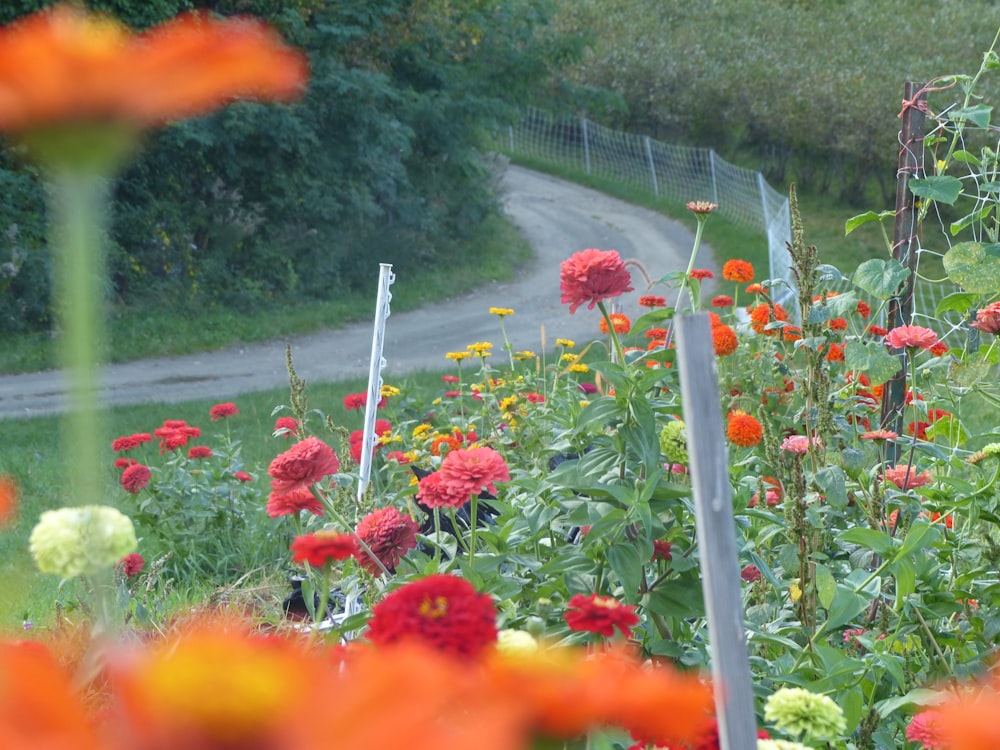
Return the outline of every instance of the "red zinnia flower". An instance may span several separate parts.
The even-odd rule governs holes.
[[[452,384],[460,382],[459,377],[454,375],[447,374],[441,376],[441,381]]]
[[[714,350],[717,356],[727,356],[732,354],[736,351],[739,342],[735,332],[730,326],[723,324],[714,326],[711,330]]]
[[[845,356],[843,348],[838,344],[834,343],[830,343],[828,351],[826,355],[826,360],[832,362],[841,362],[845,361]]]
[[[353,393],[344,397],[343,402],[344,408],[349,411],[362,409],[366,402],[366,393]]]
[[[756,418],[741,410],[735,410],[729,414],[727,428],[727,438],[736,445],[743,447],[750,447],[758,445],[761,441],[763,436],[762,426]]]
[[[488,447],[451,450],[443,461],[439,470],[442,482],[450,485],[452,494],[464,494],[467,499],[484,491],[496,495],[497,491],[495,482],[501,481],[505,482],[510,480],[509,470],[502,456],[493,449]]]
[[[525,394],[525,399],[531,403],[543,403],[546,401],[546,397],[544,395],[534,392],[529,392]]]
[[[416,547],[416,536],[419,526],[410,516],[403,514],[392,505],[376,510],[364,517],[358,524],[355,531],[358,538],[365,542],[375,555],[390,572],[394,571],[400,560],[407,551]],[[381,568],[362,551],[357,556],[360,565],[375,576],[381,574]]]
[[[976,316],[976,320],[970,323],[970,327],[975,328],[983,332],[996,335],[1000,332],[1000,302],[994,302],[977,311]]]
[[[766,294],[766,289],[762,284],[758,283],[754,283],[746,286],[746,293],[755,295],[760,294]]]
[[[885,342],[890,348],[899,349],[913,349],[918,348],[927,350],[938,343],[937,333],[928,328],[919,326],[905,325],[894,328],[885,335]]]
[[[597,303],[633,290],[629,272],[617,251],[611,250],[586,249],[575,254],[560,264],[560,280],[561,302],[570,304],[570,313],[574,313],[582,304],[587,304],[589,309],[593,309]]]
[[[933,477],[926,471],[915,473],[912,467],[903,464],[892,467],[886,467],[883,475],[883,479],[894,484],[899,488],[905,490],[924,486],[933,482]]]
[[[690,278],[695,280],[699,280],[714,279],[714,274],[711,270],[705,269],[692,269],[690,274]]]
[[[112,452],[125,452],[133,449],[146,442],[151,442],[152,438],[149,433],[137,433],[132,435],[120,437],[112,441]]]
[[[18,503],[18,490],[16,482],[11,477],[4,475],[0,475],[0,526],[4,525],[14,517]]]
[[[194,459],[207,458],[212,456],[212,449],[208,446],[193,446],[189,448],[188,455],[188,459]]]
[[[322,530],[314,533],[304,534],[297,537],[291,543],[290,548],[293,553],[292,560],[299,563],[306,562],[313,567],[321,567],[329,563],[346,559],[355,556],[358,550],[356,538],[350,534],[346,534],[332,530]]]
[[[114,464],[115,468],[124,469],[129,467],[138,463],[135,459],[124,457],[120,457],[115,459]]]
[[[638,305],[642,307],[653,308],[666,307],[666,298],[662,296],[648,295],[642,295],[638,301]]]
[[[123,488],[128,492],[133,494],[137,494],[148,485],[151,479],[151,471],[149,467],[141,464],[135,464],[125,469],[120,480]]]
[[[234,478],[241,482],[249,482],[253,480],[253,478],[248,472],[238,471],[233,474]]]
[[[762,574],[759,568],[754,565],[748,565],[741,570],[741,579],[748,583],[753,583],[762,579]]]
[[[277,493],[273,492],[269,495],[266,507],[266,512],[269,517],[274,518],[286,515],[295,515],[304,509],[315,515],[323,515],[324,511],[323,505],[316,497],[308,486],[300,486],[288,492]]]
[[[280,433],[279,436],[283,436],[289,439],[298,435],[300,426],[298,420],[292,417],[287,416],[277,417],[272,433]]]
[[[631,628],[640,622],[633,606],[623,604],[614,598],[602,596],[595,593],[590,595],[578,594],[572,597],[567,604],[569,608],[563,616],[571,630],[598,633],[606,637],[612,637],[616,627],[626,639],[631,636]]]
[[[609,316],[615,331],[620,334],[627,334],[631,329],[631,320],[625,315],[621,313],[611,313]],[[602,316],[599,322],[599,328],[602,334],[609,334],[607,320]]]
[[[848,323],[846,319],[842,317],[835,317],[827,320],[827,325],[831,330],[838,331],[844,331],[848,328]]]
[[[654,540],[653,544],[654,550],[650,561],[656,561],[661,560],[668,561],[672,561],[672,548],[673,544],[669,541],[663,540]]]
[[[856,308],[858,313],[863,319],[867,319],[870,315],[871,309],[869,304],[862,300],[858,300]]]
[[[711,302],[711,306],[715,307],[724,308],[731,307],[734,303],[733,297],[726,295],[719,295],[712,298]]]
[[[737,259],[732,259],[723,264],[722,274],[723,278],[727,280],[739,283],[746,283],[752,281],[754,274],[753,265],[746,261]]]
[[[140,573],[144,566],[144,558],[138,553],[131,553],[124,556],[119,563],[123,571],[126,578],[132,578]]]
[[[326,476],[336,473],[340,467],[340,463],[333,449],[315,437],[309,437],[293,446],[287,451],[276,457],[270,464],[268,472],[272,479],[272,495],[287,493],[302,487],[307,487]]]
[[[200,437],[201,433],[200,428],[189,425],[183,420],[165,420],[162,426],[153,431],[153,435],[160,439],[160,450],[161,454],[167,451],[185,447],[191,438]]]
[[[434,471],[419,480],[418,498],[424,506],[431,508],[440,507],[450,507],[457,508],[462,506],[470,500],[471,495],[463,492],[447,482],[442,482],[442,476],[440,471]]]
[[[949,348],[947,344],[943,341],[939,341],[931,346],[928,350],[933,356],[938,357],[942,356],[948,352]]]
[[[382,645],[403,641],[415,640],[460,657],[478,657],[497,639],[496,612],[492,598],[487,594],[479,594],[468,580],[453,575],[436,574],[404,585],[394,590],[372,608],[372,617],[368,625],[367,638],[375,644]]]
[[[15,131],[67,122],[115,122],[139,129],[209,112],[237,98],[289,99],[300,94],[308,74],[304,55],[284,45],[263,23],[246,19],[216,19],[206,14],[184,14],[137,36],[107,17],[90,14],[68,2],[33,14],[0,30],[0,130]]]
[[[210,412],[211,421],[217,421],[232,416],[238,415],[239,411],[235,404],[230,402],[217,404],[211,407]]]

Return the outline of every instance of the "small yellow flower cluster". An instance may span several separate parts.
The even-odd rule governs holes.
[[[412,438],[419,439],[434,429],[430,424],[423,423],[418,425],[414,427],[411,433]]]
[[[467,349],[471,352],[476,354],[481,357],[490,356],[490,351],[493,347],[493,344],[489,342],[477,342],[467,346]]]
[[[446,359],[455,361],[459,362],[470,357],[471,353],[467,351],[465,352],[449,352],[445,354]]]
[[[510,410],[516,406],[518,399],[516,395],[512,395],[504,398],[499,402],[499,406],[500,410],[505,412]]]
[[[387,384],[381,385],[380,394],[381,396],[387,398],[399,396],[401,392],[399,388]]]
[[[561,355],[560,361],[576,361],[579,356],[568,352]]]
[[[523,361],[529,359],[537,358],[537,354],[527,350],[523,350],[525,351],[520,351],[514,354],[514,358],[519,361]]]
[[[590,368],[586,364],[580,363],[574,363],[576,364],[571,364],[568,368],[569,371],[577,373],[586,373],[590,371]]]
[[[575,342],[571,340],[562,338],[557,338],[555,343],[557,347],[558,346],[570,349],[576,346]]]
[[[491,307],[489,310],[489,314],[498,316],[502,318],[506,316],[514,315],[514,309],[505,308]]]

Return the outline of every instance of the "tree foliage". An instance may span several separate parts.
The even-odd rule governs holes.
[[[491,171],[481,148],[498,125],[509,121],[518,106],[546,95],[554,71],[580,48],[572,39],[558,34],[548,25],[552,6],[545,0],[156,0],[102,0],[91,3],[140,29],[194,7],[216,13],[252,13],[263,16],[310,56],[311,80],[303,101],[285,107],[240,103],[208,117],[182,122],[150,136],[137,160],[119,177],[114,198],[109,262],[115,302],[191,307],[208,304],[253,308],[275,298],[324,298],[370,282],[375,261],[394,263],[398,271],[455,261],[465,250],[462,240],[497,208]],[[27,166],[12,160],[1,164],[0,181],[15,188],[0,198],[0,230],[16,223],[22,240],[45,265],[44,225],[24,219],[43,215],[43,197]],[[49,324],[44,304],[30,315],[18,306],[24,285],[15,285],[0,300],[0,330],[40,329]],[[44,273],[31,278],[34,296],[46,300]],[[29,11],[44,3],[21,1],[16,10]]]

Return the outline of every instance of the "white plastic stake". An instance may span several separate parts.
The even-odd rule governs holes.
[[[378,438],[375,434],[375,424],[378,405],[381,399],[382,380],[381,372],[387,364],[383,356],[383,346],[386,320],[390,314],[391,293],[388,288],[395,280],[391,264],[381,263],[380,267],[379,282],[376,306],[363,431],[362,445],[357,496],[360,502],[370,479],[373,450]]]

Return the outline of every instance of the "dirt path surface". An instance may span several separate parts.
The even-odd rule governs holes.
[[[542,326],[550,348],[557,336],[584,342],[597,336],[598,313],[581,308],[572,316],[559,299],[559,263],[584,248],[617,249],[623,258],[639,260],[655,280],[670,271],[686,267],[694,236],[684,227],[653,212],[618,201],[603,194],[536,172],[510,165],[503,180],[506,210],[536,251],[511,282],[492,283],[469,294],[412,311],[390,315],[387,322],[383,355],[388,362],[382,377],[446,368],[445,352],[459,350],[476,341],[491,341],[499,351],[500,334],[497,318],[488,314],[490,306],[515,309],[515,315],[507,321],[508,334],[515,349],[540,350]],[[103,373],[102,399],[105,404],[116,405],[208,399],[229,400],[241,394],[286,386],[285,347],[291,343],[296,370],[305,382],[331,382],[368,375],[373,323],[366,321],[315,334],[180,357],[151,359],[107,366]],[[58,413],[66,404],[65,380],[58,370],[0,377],[0,418],[32,417]],[[623,298],[623,311],[634,316],[638,294],[646,291],[643,276],[633,269],[635,293]],[[709,248],[702,246],[698,267],[715,269]],[[372,258],[373,310],[378,269],[377,259]],[[391,290],[404,287],[408,280],[398,275]]]

